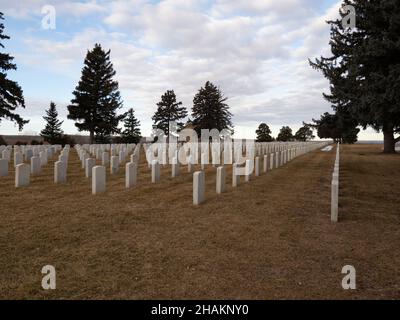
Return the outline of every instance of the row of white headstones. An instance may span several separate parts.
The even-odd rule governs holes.
[[[10,166],[12,155],[13,157],[13,162],[15,169],[15,186],[18,187],[26,186],[30,184],[30,175],[40,175],[42,167],[47,165],[49,160],[58,152],[62,149],[62,145],[42,145],[40,146],[0,146],[0,177],[7,176],[9,173],[9,164]]]
[[[112,174],[117,174],[121,165],[125,162],[126,158],[130,155],[130,161],[125,164],[125,182],[126,188],[131,188],[137,184],[138,167],[139,163],[141,146],[143,146],[148,160],[149,144],[136,144],[97,145],[76,145],[75,149],[78,154],[82,167],[85,171],[85,176],[92,179],[92,194],[98,194],[106,191],[106,169],[108,165]],[[0,162],[0,176],[8,175],[8,164],[11,158],[12,151],[14,151],[15,179],[15,187],[29,186],[30,180],[30,175],[38,175],[41,171],[41,167],[47,165],[48,159],[54,156],[56,152],[60,151],[58,159],[54,165],[54,183],[65,183],[67,179],[67,174],[70,146],[66,145],[63,149],[60,145],[47,146],[4,146],[0,147],[2,158]],[[261,172],[265,173],[281,166],[301,155],[325,146],[330,142],[309,142],[305,143],[294,142],[290,143],[255,143],[254,156],[245,160],[243,164],[232,163],[232,186],[237,187],[241,179],[237,169],[244,167],[244,173],[245,181],[249,183],[251,175],[260,176]],[[201,153],[201,170],[193,173],[193,204],[198,205],[205,201],[205,169],[207,165],[203,160],[206,156]],[[216,192],[220,194],[226,192],[226,165],[213,165],[216,169]],[[151,182],[156,183],[160,181],[160,162],[156,160],[149,160],[148,165],[151,170]],[[180,164],[177,160],[178,154],[174,153],[171,163],[171,177],[177,177],[180,173]],[[190,174],[193,169],[193,155],[187,150],[187,170]],[[219,160],[224,150],[220,148],[218,154],[212,151],[212,158],[217,156]],[[101,165],[96,165],[96,160],[101,160]],[[23,163],[24,159],[31,164]],[[242,151],[246,151],[245,145]],[[261,169],[261,161],[263,161],[263,165]]]
[[[106,168],[109,166],[111,174],[116,174],[130,151],[134,151],[130,156],[130,161],[125,164],[125,180],[126,188],[130,188],[136,185],[141,146],[139,145],[120,145],[111,147],[111,158],[109,151],[109,145],[87,145],[81,146],[77,145],[76,148],[87,178],[92,177],[92,194],[98,194],[106,191]],[[316,142],[311,143],[255,143],[255,159],[246,159],[244,163],[245,181],[248,182],[253,172],[255,176],[261,176],[261,158],[263,162],[262,172],[266,173],[270,170],[280,167],[298,156],[316,149],[326,146],[328,142]],[[193,173],[193,204],[198,205],[205,201],[205,169],[207,165],[205,161],[201,161],[201,170]],[[216,192],[219,194],[226,191],[226,165],[219,166],[214,164],[216,168]],[[148,161],[148,165],[151,170],[151,182],[156,183],[160,181],[160,169],[162,164],[157,160]],[[180,166],[176,153],[172,155],[171,168],[171,175],[173,178],[179,176],[180,172]],[[232,187],[238,187],[240,180],[240,175],[236,173],[240,164],[232,163]],[[187,171],[191,174],[194,162],[189,150],[187,156]],[[217,155],[212,151],[212,157],[217,156],[219,160],[224,148],[221,148],[220,153]],[[101,159],[103,165],[95,166],[96,159]],[[143,145],[145,152],[149,151],[148,145]],[[162,153],[169,154],[168,149]],[[201,154],[201,159],[205,158],[204,154]]]
[[[331,193],[331,221],[336,223],[337,221],[338,223],[338,215],[339,193],[339,166],[340,150],[340,145],[338,142],[336,150],[336,155],[333,173],[332,172]]]
[[[280,167],[299,156],[325,146],[330,142],[310,142],[308,143],[295,143],[283,145],[278,144],[278,148],[274,147],[275,152],[268,153],[268,147],[266,148],[262,147],[262,144],[256,144],[256,155],[254,159],[246,159],[245,162],[244,172],[245,182],[249,182],[253,172],[256,177],[261,176],[261,159],[263,159],[262,173],[266,174],[269,171]],[[204,170],[193,173],[193,205],[199,205],[205,201],[205,174]],[[225,166],[218,166],[216,174],[216,192],[219,194],[225,192],[226,188],[226,170]],[[236,174],[240,164],[233,163],[232,168],[232,187],[238,187],[240,180],[240,175]],[[272,143],[271,146],[275,146]]]

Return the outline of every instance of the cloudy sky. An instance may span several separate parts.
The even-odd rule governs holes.
[[[329,54],[329,27],[324,21],[337,17],[341,1],[329,0],[124,0],[113,1],[101,0],[79,1],[51,0],[20,1],[0,0],[0,7],[5,15],[5,33],[12,38],[5,42],[5,51],[14,55],[18,70],[9,74],[10,78],[17,81],[23,88],[27,107],[19,113],[31,121],[22,132],[26,134],[38,133],[44,126],[43,115],[50,102],[56,102],[61,117],[65,120],[63,128],[66,133],[77,133],[74,123],[66,118],[68,104],[72,97],[72,93],[79,80],[84,58],[88,49],[100,42],[105,49],[111,49],[111,55],[124,104],[123,110],[133,107],[140,121],[143,135],[149,134],[152,126],[151,117],[161,96],[166,90],[173,89],[179,98],[190,111],[194,95],[208,79],[219,86],[227,98],[232,111],[236,137],[253,138],[260,121],[269,124],[275,136],[282,125],[289,125],[296,131],[304,121],[308,122],[327,111],[331,111],[330,106],[322,97],[322,92],[328,90],[329,84],[320,74],[309,67],[307,59]],[[47,4],[56,9],[56,29],[44,29],[41,22],[45,16],[43,9]],[[0,124],[0,134],[19,134],[13,123],[3,120]],[[369,130],[360,134],[360,139],[376,139],[382,137]]]

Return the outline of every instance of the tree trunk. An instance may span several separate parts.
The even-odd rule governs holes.
[[[395,148],[396,140],[394,137],[394,132],[393,127],[388,126],[383,128],[384,138],[384,153],[395,153]]]
[[[94,131],[90,131],[90,144],[94,144]]]

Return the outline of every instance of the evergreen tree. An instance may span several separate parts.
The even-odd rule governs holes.
[[[173,90],[169,90],[161,96],[161,101],[157,103],[158,108],[154,115],[152,119],[157,128],[163,130],[166,135],[169,136],[169,123],[172,121],[176,121],[178,130],[182,128],[183,123],[178,121],[185,118],[188,114],[186,108],[181,106],[183,102],[177,102],[175,94]]]
[[[225,103],[227,99],[217,87],[207,80],[204,88],[201,88],[194,98],[192,112],[193,124],[199,135],[201,129],[216,129],[220,131],[226,129],[233,132],[231,119],[232,115],[229,110],[229,106]]]
[[[120,132],[118,125],[125,115],[117,115],[117,110],[122,107],[122,104],[118,87],[118,82],[112,79],[116,73],[110,60],[110,49],[107,53],[103,50],[100,44],[96,44],[92,51],[88,51],[87,55],[84,62],[81,78],[73,94],[75,98],[71,100],[71,105],[68,106],[69,113],[68,118],[77,121],[75,124],[79,131],[89,131],[90,135],[90,143],[94,143],[95,138],[97,142],[105,142],[109,140],[110,135]]]
[[[14,58],[8,54],[0,52],[0,123],[3,117],[4,118],[14,122],[18,125],[20,131],[22,130],[24,125],[29,122],[29,120],[25,120],[18,115],[19,114],[14,113],[17,107],[21,107],[25,108],[25,103],[22,90],[20,86],[15,82],[7,79],[7,72],[11,70],[17,70],[16,64],[12,62]],[[4,25],[1,20],[4,20],[3,14],[4,13],[0,12],[0,48],[4,48],[3,41],[4,40],[10,39],[10,37],[4,34]]]
[[[272,136],[271,135],[271,131],[268,125],[264,123],[261,123],[256,131],[257,136],[256,141],[259,142],[270,142],[274,140]]]
[[[132,108],[130,108],[126,114],[126,116],[124,120],[124,128],[125,128],[122,132],[122,142],[125,143],[136,143],[140,142],[141,136],[140,125],[140,121],[135,117],[134,112]]]
[[[400,4],[399,0],[377,0],[373,1],[357,0],[345,0],[342,4],[354,6],[356,15],[356,28],[352,29],[344,27],[341,19],[327,22],[331,25],[331,44],[332,57],[322,57],[310,63],[312,67],[321,71],[330,82],[330,93],[323,96],[332,103],[334,110],[346,108],[363,128],[370,126],[377,131],[383,131],[384,137],[384,152],[389,153],[395,152],[395,144],[400,138],[395,138],[395,134],[400,132],[400,84],[398,80],[400,76]],[[342,19],[346,13],[341,13]]]
[[[56,109],[56,105],[54,102],[50,102],[50,106],[48,110],[46,110],[46,114],[47,115],[42,118],[47,121],[45,128],[41,131],[40,135],[45,139],[43,140],[47,142],[50,144],[58,144],[62,140],[63,132],[61,128],[61,126],[63,122],[58,119],[58,113]]]
[[[358,122],[353,118],[351,116],[348,110],[344,109],[343,110],[339,110],[334,114],[325,113],[321,116],[320,120],[313,120],[314,124],[310,124],[310,126],[316,129],[318,134],[319,138],[323,139],[327,139],[331,138],[336,142],[352,144],[357,142],[357,137],[360,130],[357,126],[358,126]]]
[[[277,141],[285,142],[292,141],[294,137],[293,136],[292,130],[291,128],[287,126],[283,126],[280,130],[280,131],[277,137]]]
[[[315,137],[313,134],[313,132],[310,125],[306,124],[303,121],[303,125],[295,134],[294,139],[298,141],[303,141],[303,142],[311,140],[315,138]]]

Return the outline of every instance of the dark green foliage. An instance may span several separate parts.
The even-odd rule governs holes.
[[[354,5],[356,16],[356,29],[343,28],[341,20],[329,21],[331,28],[331,43],[332,57],[321,57],[310,64],[315,68],[321,71],[331,84],[331,93],[323,95],[333,105],[334,109],[347,109],[353,118],[364,128],[370,126],[378,131],[383,131],[385,144],[384,151],[389,153],[394,152],[395,144],[400,138],[394,139],[394,133],[400,133],[400,0],[377,0],[373,1],[357,0],[345,0],[344,5]]]
[[[338,142],[352,144],[357,142],[357,137],[360,130],[357,126],[357,122],[350,114],[348,110],[339,110],[334,114],[324,113],[319,120],[313,120],[314,124],[309,125],[316,129],[318,134],[319,138],[324,139],[334,139],[335,142]]]
[[[173,90],[169,90],[161,96],[161,101],[157,103],[158,108],[154,115],[152,119],[157,128],[164,131],[165,135],[169,135],[169,122],[173,121],[177,122],[177,128],[178,130],[182,128],[183,124],[182,122],[179,122],[179,120],[183,119],[188,115],[187,111],[185,107],[181,107],[182,102],[177,102],[175,94]]]
[[[40,135],[45,139],[43,140],[47,142],[50,144],[59,144],[61,140],[63,133],[63,129],[62,131],[61,126],[63,122],[58,119],[58,113],[56,109],[56,106],[54,102],[51,102],[48,110],[46,110],[46,114],[47,115],[42,118],[47,121],[45,128],[41,131]]]
[[[280,130],[280,131],[277,137],[277,141],[285,142],[292,141],[293,141],[294,137],[291,128],[287,126],[283,126]]]
[[[133,143],[137,144],[141,140],[140,122],[135,116],[132,108],[130,108],[126,114],[126,116],[124,120],[124,128],[125,128],[122,132],[121,139],[122,143]]]
[[[314,134],[313,136],[313,131],[311,126],[307,124],[303,123],[303,125],[296,133],[294,137],[295,140],[299,141],[303,141],[303,142],[311,140],[315,138]]]
[[[112,134],[121,132],[118,127],[119,123],[124,117],[124,115],[117,115],[117,111],[122,105],[118,84],[113,78],[116,73],[110,60],[110,49],[107,53],[102,49],[101,45],[96,44],[93,50],[88,52],[84,62],[81,79],[73,94],[75,98],[71,100],[71,105],[68,106],[69,113],[68,118],[77,121],[75,124],[79,131],[90,131],[90,143],[99,142],[107,142]]]
[[[12,81],[7,78],[7,72],[11,70],[17,70],[16,64],[12,62],[14,58],[8,54],[0,52],[0,123],[3,118],[15,122],[18,126],[20,131],[22,130],[24,125],[29,122],[29,120],[25,120],[18,115],[19,114],[14,113],[17,107],[21,107],[25,108],[25,103],[22,90],[20,86],[16,82]],[[4,25],[1,21],[4,20],[2,11],[0,12],[0,48],[4,48],[3,41],[4,40],[10,39],[10,37],[4,34]]]
[[[256,141],[259,142],[270,142],[274,140],[272,136],[271,135],[271,131],[268,125],[264,123],[261,123],[256,131],[257,136]]]
[[[201,88],[195,96],[193,101],[192,116],[193,118],[192,123],[197,132],[200,133],[201,129],[216,129],[220,131],[224,129],[230,130],[232,132],[233,127],[231,121],[232,115],[229,110],[229,106],[225,103],[227,99],[217,87],[207,80],[204,88]]]
[[[59,143],[57,143],[63,145],[61,146],[70,145],[72,147],[74,147],[76,143],[73,137],[69,136],[71,135],[64,134],[61,139]]]

